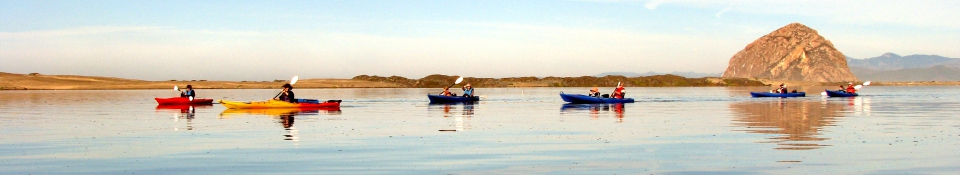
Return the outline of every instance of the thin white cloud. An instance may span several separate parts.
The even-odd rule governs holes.
[[[720,18],[721,15],[729,11],[733,6],[732,4],[730,5],[717,13],[715,15],[716,18]]]
[[[668,0],[651,0],[644,4],[644,7],[650,10],[654,10],[659,6],[663,4],[668,2]]]

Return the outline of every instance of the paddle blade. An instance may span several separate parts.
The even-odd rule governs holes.
[[[862,88],[864,86],[860,85],[857,85],[853,87],[858,90]]]
[[[865,86],[867,86],[871,84],[871,82],[869,81],[867,81],[862,84]]]
[[[827,96],[828,95],[827,92],[821,92],[822,97],[823,96]]]
[[[621,86],[621,82],[618,82],[618,86],[617,84],[618,87]]]
[[[174,88],[172,88],[176,91],[180,91],[179,90],[178,86],[174,86]]]
[[[190,96],[189,99],[189,101],[193,101],[194,99],[194,97]]]
[[[458,84],[462,82],[463,81],[463,77],[462,76],[458,78],[455,82],[455,84]]]
[[[291,85],[295,84],[298,80],[298,76],[294,76],[291,80],[290,83]]]

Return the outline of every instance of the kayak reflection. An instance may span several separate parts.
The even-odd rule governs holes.
[[[229,118],[234,116],[253,115],[264,115],[273,117],[284,129],[283,140],[298,142],[294,144],[298,144],[299,139],[298,134],[299,131],[294,127],[297,115],[317,115],[321,114],[334,115],[340,115],[341,113],[340,108],[317,108],[313,109],[305,108],[262,108],[258,109],[225,109],[219,116],[220,119]]]
[[[318,108],[314,109],[304,108],[262,108],[258,109],[225,109],[219,116],[219,118],[227,118],[235,116],[246,115],[260,115],[273,116],[277,117],[285,115],[317,115],[321,114],[334,115],[339,115],[343,112],[338,108]]]
[[[597,119],[601,116],[601,112],[602,114],[609,114],[611,110],[617,119],[617,123],[622,123],[623,121],[625,110],[625,104],[621,103],[605,104],[584,104],[568,103],[561,106],[561,112],[589,111],[590,118]]]
[[[455,129],[440,129],[440,131],[462,131],[471,128],[468,122],[474,113],[475,105],[479,103],[476,102],[458,102],[454,103],[430,103],[428,109],[429,110],[434,110],[438,109],[442,111],[444,118],[448,118],[453,117],[455,121],[454,125]],[[454,116],[450,111],[456,106],[462,106],[462,111],[461,115]]]
[[[179,122],[180,119],[186,119],[186,130],[194,130],[193,121],[195,117],[196,109],[204,108],[202,109],[212,108],[212,104],[200,105],[194,105],[184,104],[182,105],[158,105],[156,108],[157,111],[171,111],[175,112],[174,117],[174,122]],[[179,131],[179,127],[175,126],[173,131]]]
[[[746,102],[732,103],[729,108],[736,114],[733,125],[742,126],[745,132],[751,133],[768,134],[773,134],[777,135],[766,139],[773,140],[765,143],[775,143],[780,147],[774,148],[781,150],[808,150],[821,148],[829,145],[823,145],[816,143],[830,138],[822,138],[821,129],[827,126],[833,126],[842,111],[846,107],[841,103],[832,103],[825,101],[786,100],[781,99],[776,101]]]
[[[178,111],[182,113],[188,113],[191,108],[196,109],[207,109],[212,108],[213,105],[211,104],[193,105],[186,104],[182,105],[157,105],[156,108],[157,111]]]

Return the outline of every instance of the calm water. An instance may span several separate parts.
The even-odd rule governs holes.
[[[188,107],[158,107],[153,98],[177,95],[173,90],[77,91],[0,91],[0,174],[127,174],[214,173],[393,174],[698,174],[703,173],[760,174],[862,174],[866,173],[893,174],[913,173],[954,174],[960,171],[960,87],[870,87],[860,90],[863,96],[854,98],[823,98],[818,95],[822,87],[804,88],[812,98],[750,98],[748,91],[765,91],[766,87],[744,88],[628,88],[628,97],[637,98],[637,103],[618,105],[564,105],[557,93],[585,93],[589,88],[477,88],[484,101],[476,104],[428,105],[425,95],[438,89],[297,89],[297,97],[345,100],[340,111],[226,110],[222,105],[196,106],[191,114]],[[198,90],[199,97],[242,101],[266,99],[276,94],[279,90]]]

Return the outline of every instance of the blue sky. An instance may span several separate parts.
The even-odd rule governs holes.
[[[799,22],[817,30],[847,56],[868,59],[890,51],[901,55],[930,54],[960,58],[960,19],[960,1],[811,1],[793,2],[765,1],[705,1],[665,0],[643,1],[580,1],[227,1],[0,1],[0,72],[91,75],[154,80],[183,79],[232,80],[263,80],[286,79],[293,75],[309,78],[349,78],[360,74],[417,78],[432,74],[443,74],[479,77],[554,76],[579,76],[610,72],[684,72],[719,73],[725,69],[730,58],[750,42],[789,23]]]

